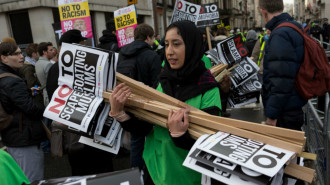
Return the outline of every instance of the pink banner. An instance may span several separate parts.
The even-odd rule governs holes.
[[[122,47],[129,44],[134,41],[134,31],[137,25],[137,24],[130,26],[122,29],[116,30],[117,35],[118,45],[120,47]]]
[[[82,36],[88,38],[92,38],[93,36],[91,22],[90,17],[81,17],[83,18],[79,18],[67,20],[61,21],[62,32],[64,33],[69,30],[76,29],[81,31]],[[134,37],[134,32],[133,35]]]

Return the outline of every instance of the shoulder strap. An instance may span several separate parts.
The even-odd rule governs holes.
[[[1,74],[0,75],[0,79],[6,77],[13,77],[21,79],[20,77],[14,74],[10,73],[3,73]]]
[[[289,27],[295,30],[302,35],[304,35],[304,34],[301,29],[300,29],[295,25],[293,23],[285,22],[286,23],[282,23],[275,28],[274,30],[275,30],[282,27]]]

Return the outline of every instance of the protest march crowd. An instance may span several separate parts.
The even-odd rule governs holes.
[[[301,67],[308,57],[316,56],[320,50],[315,49],[311,56],[306,54],[307,35],[301,35],[296,28],[304,32],[304,27],[298,23],[287,13],[283,13],[284,6],[282,0],[259,0],[260,11],[266,23],[264,31],[259,34],[253,29],[235,33],[223,27],[210,30],[196,26],[191,15],[188,21],[177,18],[167,27],[163,38],[155,34],[154,29],[148,24],[138,24],[134,30],[134,41],[124,46],[118,43],[115,20],[108,22],[99,43],[95,48],[84,46],[85,39],[80,30],[74,29],[67,31],[60,37],[58,50],[51,42],[32,43],[25,48],[25,56],[12,37],[2,38],[0,45],[0,122],[1,139],[7,150],[0,150],[0,184],[30,184],[34,182],[42,183],[44,176],[44,153],[51,153],[58,157],[67,154],[71,168],[72,176],[81,176],[112,172],[113,155],[120,155],[117,150],[129,150],[131,167],[137,167],[142,173],[144,184],[168,185],[183,184],[304,184],[303,180],[285,175],[283,171],[270,174],[263,174],[257,177],[246,177],[245,181],[239,180],[241,172],[233,171],[233,176],[238,175],[236,181],[220,180],[213,176],[188,166],[187,158],[197,152],[196,147],[201,151],[190,159],[209,159],[212,153],[210,148],[203,150],[210,138],[195,138],[190,131],[190,112],[198,109],[213,116],[230,117],[226,110],[227,105],[238,106],[262,100],[267,125],[300,131],[304,121],[303,107],[310,97],[305,94],[305,84],[299,86],[302,81],[308,83],[308,87],[320,87],[311,96],[324,94],[329,91],[329,62],[327,58],[322,65],[325,69],[304,69],[312,72],[318,81],[314,82],[307,82],[297,77]],[[107,82],[109,77],[116,76],[112,69],[143,84],[180,101],[186,103],[189,107],[169,111],[165,127],[153,124],[137,116],[125,107],[132,96],[136,93],[128,83]],[[268,147],[260,142],[232,135],[227,137],[226,133],[211,136],[215,140],[219,137],[227,138],[219,141],[224,145],[237,150],[231,155],[241,166],[263,147]],[[118,131],[118,135],[111,136],[111,145],[116,151],[111,153],[81,142],[81,136],[90,136],[91,130],[95,131],[95,138],[108,138],[105,129]],[[102,95],[102,89],[98,91],[99,83],[108,84],[104,90],[112,89],[110,95],[106,97],[108,104],[98,97]],[[329,43],[330,27],[325,17],[322,31],[323,41]],[[216,79],[211,69],[218,65],[223,65],[227,72],[223,73],[220,80]],[[80,131],[60,130],[54,124],[64,124]],[[69,120],[70,124],[52,119],[54,112],[62,120]],[[118,62],[112,66],[102,63],[103,59]],[[102,127],[90,128],[89,123],[99,124],[103,119]],[[261,166],[271,168],[273,158],[267,166],[255,161]],[[127,136],[128,147],[120,144]],[[110,69],[99,73],[101,67]],[[59,137],[52,137],[60,132],[64,134]],[[224,170],[221,177],[225,177],[228,171]],[[251,168],[259,173],[264,170]],[[289,160],[283,151],[286,160],[281,167]],[[146,95],[152,100],[153,95]],[[64,109],[57,109],[65,104]],[[210,152],[203,157],[203,152]],[[176,16],[182,13],[174,12]],[[270,150],[263,148],[263,152]],[[207,180],[208,175],[213,178]],[[98,63],[88,62],[94,60]],[[134,23],[133,19],[128,23]]]

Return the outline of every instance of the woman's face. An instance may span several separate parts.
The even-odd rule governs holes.
[[[168,61],[171,68],[174,69],[179,69],[183,67],[185,59],[185,44],[182,37],[178,34],[178,30],[177,28],[173,28],[169,30],[168,30],[165,37],[165,52],[167,60]]]
[[[1,58],[4,64],[5,64],[15,69],[21,68],[22,67],[24,63],[23,58],[24,60],[24,56],[23,56],[21,51],[19,47],[15,52],[16,53],[10,54],[12,55],[4,56],[2,54]]]

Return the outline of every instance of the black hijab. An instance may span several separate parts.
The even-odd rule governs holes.
[[[173,23],[167,28],[166,32],[171,29],[176,27],[179,31],[183,39],[185,46],[185,59],[184,64],[182,68],[176,70],[171,68],[165,56],[165,64],[164,69],[159,76],[159,80],[163,89],[164,93],[169,95],[182,101],[185,101],[196,96],[205,92],[217,86],[217,84],[214,78],[206,68],[204,62],[201,60],[203,56],[203,39],[201,33],[193,23],[188,21],[180,21]]]

